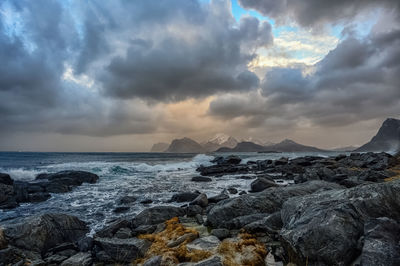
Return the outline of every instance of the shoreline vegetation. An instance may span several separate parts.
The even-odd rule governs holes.
[[[206,192],[188,192],[175,195],[170,200],[181,202],[181,207],[165,205],[148,208],[135,216],[117,219],[92,235],[87,224],[78,218],[67,214],[53,213],[30,217],[21,223],[0,227],[0,265],[178,265],[399,265],[400,259],[399,239],[400,235],[400,203],[398,195],[400,188],[400,158],[389,154],[368,152],[328,157],[309,156],[287,159],[249,161],[244,164],[238,156],[215,157],[211,166],[197,168],[200,176],[217,178],[229,174],[249,174],[254,177],[249,192],[223,191],[218,196],[208,197]],[[23,183],[11,179],[7,174],[0,174],[1,198],[1,207],[5,209],[16,208],[20,202],[34,202],[47,200],[52,193],[67,193],[84,182],[95,183],[99,179],[96,175],[81,171],[64,171],[57,173],[37,176],[36,181]],[[282,183],[276,181],[283,179],[293,181]],[[135,204],[126,199],[125,204]]]

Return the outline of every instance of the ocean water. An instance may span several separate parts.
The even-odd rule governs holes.
[[[213,178],[213,182],[199,183],[190,181],[192,177],[198,175],[195,169],[201,165],[211,165],[210,160],[219,155],[227,156],[227,154],[179,154],[157,153],[47,153],[25,152],[0,152],[0,172],[8,173],[15,180],[22,180],[27,181],[34,180],[36,175],[40,173],[52,173],[64,170],[79,170],[88,171],[99,175],[99,181],[95,184],[84,184],[70,192],[61,194],[52,194],[51,198],[44,202],[30,204],[26,203],[14,209],[0,212],[0,224],[15,223],[26,217],[31,215],[52,212],[58,212],[72,214],[89,223],[93,232],[101,228],[113,219],[123,216],[133,216],[148,207],[167,204],[179,206],[183,203],[166,203],[174,193],[197,190],[205,193],[210,197],[218,194],[225,188],[234,187],[240,190],[248,191],[252,180],[241,179],[234,175],[229,175],[217,178]],[[293,158],[308,155],[331,156],[338,153],[237,153],[244,161],[255,160],[276,159],[282,157]],[[130,210],[123,213],[114,213],[113,210],[117,207],[119,198],[127,195],[135,196],[139,199],[130,205]],[[140,201],[150,199],[154,202],[150,204],[141,204]]]

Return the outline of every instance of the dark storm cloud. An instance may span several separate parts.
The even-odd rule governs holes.
[[[35,131],[98,136],[155,132],[164,113],[158,106],[145,104],[141,99],[151,100],[153,104],[158,101],[174,101],[199,96],[203,97],[226,91],[247,91],[259,87],[259,78],[247,68],[248,62],[254,58],[256,48],[272,44],[271,25],[254,18],[244,18],[238,23],[232,18],[229,1],[213,1],[205,3],[194,0],[132,1],[71,1],[40,0],[36,1],[0,1],[1,15],[0,20],[0,122],[2,126],[0,134],[11,133],[18,131],[31,132]],[[88,77],[94,85],[90,86],[78,80]]]
[[[330,126],[341,126],[365,120],[398,115],[400,108],[400,61],[392,58],[398,58],[400,48],[400,30],[391,30],[391,31],[370,35],[364,39],[359,40],[351,36],[344,40],[322,60],[315,65],[315,72],[307,75],[304,68],[273,68],[268,71],[261,84],[260,94],[243,97],[221,97],[214,100],[210,105],[209,114],[224,118],[245,117],[250,121],[255,118],[263,117],[264,121],[273,118],[296,122],[300,119],[306,119],[315,125]],[[249,110],[248,105],[253,103],[253,108]]]
[[[239,4],[246,9],[251,9],[259,11],[261,14],[283,21],[288,18],[294,19],[298,23],[303,26],[310,27],[322,27],[321,23],[337,22],[341,20],[348,21],[352,21],[357,14],[366,9],[376,7],[385,7],[389,9],[400,9],[400,2],[397,0],[382,0],[378,1],[374,0],[297,0],[244,0],[239,0]]]
[[[261,23],[256,18],[245,18],[240,21],[239,27],[234,27],[234,23],[229,11],[223,9],[225,15],[205,14],[204,22],[195,21],[193,25],[191,18],[173,18],[170,22],[171,33],[167,35],[163,34],[164,25],[154,25],[153,34],[142,34],[143,42],[148,45],[140,45],[136,42],[131,42],[126,55],[113,58],[106,71],[101,73],[99,79],[103,82],[105,94],[120,98],[139,97],[153,100],[166,101],[176,101],[192,97],[205,97],[219,92],[236,91],[246,91],[259,87],[258,77],[253,73],[247,70],[247,65],[254,57],[255,48],[268,45],[272,42],[271,27],[267,22]]]

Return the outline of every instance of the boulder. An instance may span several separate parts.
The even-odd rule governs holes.
[[[96,183],[99,178],[96,174],[84,171],[76,171],[66,170],[68,171],[63,171],[55,173],[47,174],[49,173],[43,173],[36,176],[36,180],[47,180],[50,182],[44,183],[46,187],[46,191],[52,193],[61,193],[70,191],[73,187],[82,185],[82,183]]]
[[[205,208],[203,207],[207,207],[208,203],[208,199],[206,194],[202,193],[191,202],[190,203],[189,205],[200,205],[198,206]]]
[[[276,212],[272,214],[271,214],[266,217],[264,217],[260,220],[250,223],[249,223],[243,227],[246,231],[253,234],[256,233],[267,233],[272,234],[279,233],[283,225],[281,218],[281,214],[280,212]]]
[[[128,228],[131,226],[131,222],[125,219],[121,218],[114,221],[105,227],[100,230],[101,231],[96,232],[96,236],[99,237],[106,237],[110,238],[114,236],[117,232],[119,230],[122,228]]]
[[[358,242],[363,235],[365,222],[371,218],[388,217],[396,220],[400,220],[400,199],[397,194],[400,189],[400,180],[390,182],[368,185],[347,189],[342,189],[327,191],[291,198],[284,203],[281,212],[283,227],[280,234],[284,245],[289,252],[289,256],[299,264],[303,264],[307,259],[310,264],[346,265],[353,261],[361,252]]]
[[[99,178],[97,175],[89,172],[83,171],[79,171],[65,170],[67,171],[62,171],[55,173],[43,173],[36,176],[36,180],[42,179],[46,179],[50,181],[60,180],[66,183],[68,183],[72,185],[76,184],[89,183],[96,183]]]
[[[231,194],[237,194],[238,192],[238,190],[236,188],[232,187],[228,188],[227,191]]]
[[[211,182],[212,180],[212,179],[208,177],[198,176],[194,176],[196,177],[192,177],[191,181],[196,182]]]
[[[141,225],[153,225],[165,222],[165,221],[170,219],[174,217],[184,216],[186,211],[182,208],[175,207],[171,206],[157,206],[155,207],[149,208],[144,210],[140,213],[134,218],[132,220],[132,224],[133,228],[137,227]]]
[[[11,185],[12,186],[14,181],[12,180],[14,179],[11,179],[10,175],[5,173],[0,173],[0,184],[9,185]]]
[[[92,258],[90,253],[86,253],[80,252],[69,258],[61,263],[61,266],[88,266],[92,265]]]
[[[240,163],[242,161],[241,158],[235,155],[229,155],[231,156],[227,156],[224,160],[224,163],[228,164],[232,164],[236,165]]]
[[[210,233],[211,235],[215,236],[219,239],[222,240],[229,237],[230,236],[230,232],[229,230],[224,228],[219,228],[221,229],[212,229]]]
[[[12,185],[8,185],[1,183],[0,184],[0,209],[9,209],[14,208],[18,206],[18,204],[14,195],[14,189]]]
[[[11,245],[19,248],[33,251],[44,254],[51,248],[66,242],[75,242],[84,237],[88,230],[86,223],[78,219],[77,217],[64,214],[49,213],[51,214],[46,214],[29,218],[26,222],[9,227],[4,230],[4,232]]]
[[[227,194],[223,191],[223,192],[215,196],[208,198],[209,203],[216,203],[226,199],[229,199],[229,195]]]
[[[289,198],[309,194],[321,190],[339,189],[343,187],[336,184],[322,181],[310,181],[308,182],[285,187],[271,187],[261,192],[242,195],[238,197],[225,200],[218,203],[208,212],[207,220],[210,225],[215,228],[224,227],[226,228],[225,224],[236,217],[262,213],[267,215],[280,210],[283,203]]]
[[[137,197],[133,196],[126,195],[128,196],[124,196],[119,199],[118,203],[121,204],[129,204],[135,202],[137,199]]]
[[[102,249],[110,258],[116,262],[124,262],[129,263],[136,259],[144,256],[148,249],[151,245],[151,242],[142,239],[134,238],[125,239],[111,238],[95,238],[94,243],[102,248]]]
[[[170,202],[189,202],[195,199],[201,193],[197,192],[181,192],[183,193],[178,193],[173,195],[170,200]]]
[[[272,178],[260,177],[259,177],[251,183],[251,191],[254,192],[259,192],[264,190],[270,187],[276,187],[279,185],[275,183]]]
[[[366,222],[364,228],[364,243],[361,256],[361,265],[366,266],[371,266],[380,265],[391,266],[400,265],[400,248],[399,244],[400,238],[400,225],[397,221],[384,217],[373,219]]]

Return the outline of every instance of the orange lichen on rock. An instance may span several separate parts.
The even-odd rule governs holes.
[[[178,245],[174,247],[169,247],[171,242],[176,240],[180,237],[187,234],[195,234],[197,239],[199,234],[195,229],[191,228],[187,228],[180,224],[177,216],[165,222],[166,226],[164,231],[157,233],[153,234],[149,234],[139,235],[138,238],[145,239],[151,241],[152,243],[151,247],[148,250],[144,258],[137,260],[135,264],[140,264],[144,262],[148,259],[154,256],[163,256],[163,261],[167,261],[171,263],[188,262],[196,262],[202,260],[211,256],[212,254],[209,252],[196,250],[188,252],[186,245],[189,242],[193,241],[193,238],[188,238],[184,241]]]
[[[395,175],[394,176],[387,178],[386,178],[383,180],[387,182],[392,181],[398,179],[400,179],[400,166],[396,166],[398,167],[395,167],[388,170],[395,173]]]
[[[249,265],[255,266],[258,265],[265,265],[264,259],[267,254],[267,251],[264,245],[258,241],[253,235],[245,233],[239,235],[239,241],[233,241],[230,239],[225,239],[220,245],[217,252],[223,255],[223,264],[228,266]]]

